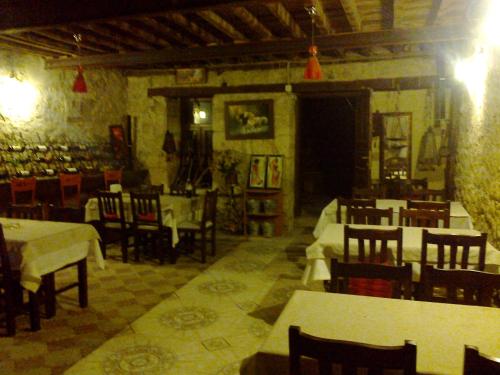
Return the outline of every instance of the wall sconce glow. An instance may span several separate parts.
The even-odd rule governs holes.
[[[494,46],[500,46],[500,22],[498,21],[500,18],[500,1],[496,0],[490,0],[487,7],[482,24],[481,29],[481,39],[488,44]]]
[[[0,112],[3,116],[8,118],[12,121],[28,121],[32,116],[37,104],[39,93],[37,89],[32,85],[30,83],[17,80],[8,76],[0,77]]]
[[[488,72],[488,52],[482,48],[477,50],[471,57],[456,62],[455,67],[455,78],[459,81],[464,83],[474,104],[475,109],[479,112],[482,108],[485,90],[486,80]]]

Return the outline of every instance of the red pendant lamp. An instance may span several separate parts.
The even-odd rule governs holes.
[[[312,29],[311,36],[311,44],[308,50],[310,56],[309,57],[304,74],[304,79],[313,80],[322,80],[322,73],[320,64],[317,57],[318,49],[314,42],[314,38],[315,24],[314,18],[317,13],[317,11],[314,5],[312,5],[305,8],[311,18],[311,25]]]
[[[79,64],[77,68],[77,75],[75,78],[75,82],[74,80],[72,91],[76,93],[86,93],[87,91],[87,87],[83,74],[83,68],[81,64]],[[77,45],[78,55],[80,58],[80,43],[82,39],[82,38],[81,34],[74,34],[73,36]]]

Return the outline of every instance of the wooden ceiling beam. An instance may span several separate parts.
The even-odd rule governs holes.
[[[291,55],[306,52],[309,41],[305,38],[298,40],[283,40],[247,43],[207,47],[201,47],[182,49],[169,49],[137,52],[120,55],[108,54],[104,55],[86,56],[80,58],[83,64],[89,66],[129,66],[136,65],[186,63],[200,61],[208,61],[216,59],[233,58],[244,56],[253,56],[278,54]],[[334,34],[327,36],[318,36],[315,41],[320,51],[335,50],[341,48],[355,49],[360,48],[369,48],[375,46],[387,46],[405,44],[411,44],[432,43],[448,41],[470,39],[470,34],[465,29],[456,27],[430,27],[401,30],[386,30],[371,32]],[[75,59],[68,58],[59,60],[46,61],[47,68],[73,67],[78,63]]]
[[[382,7],[381,11],[382,15],[381,25],[382,23],[382,29],[387,30],[393,29],[394,27],[394,1],[396,0],[381,0]]]
[[[208,44],[217,44],[221,43],[221,40],[217,38],[213,35],[200,27],[195,23],[189,20],[183,15],[179,13],[173,13],[171,14],[165,15],[165,18],[171,22],[176,24],[184,28],[189,32],[194,35],[198,36],[200,38]]]
[[[58,47],[34,40],[32,38],[7,35],[0,35],[1,40],[12,42],[21,45],[28,47],[32,47],[38,50],[52,52],[56,54],[67,56],[74,55],[74,51],[69,51],[65,48]]]
[[[147,44],[122,34],[119,34],[115,31],[107,27],[95,24],[96,23],[89,23],[87,24],[79,24],[84,28],[88,29],[94,32],[102,37],[112,41],[116,43],[116,45],[124,45],[125,49],[131,47],[136,50],[146,50],[151,47]],[[82,38],[85,36],[82,32]]]
[[[151,17],[144,17],[142,20],[160,33],[164,35],[166,40],[171,40],[181,45],[188,46],[192,46],[196,44],[191,41],[186,38],[186,37],[176,30]]]
[[[426,25],[430,26],[434,25],[435,22],[437,18],[440,8],[441,8],[442,0],[432,0],[432,4],[426,20]]]
[[[0,38],[0,48],[3,48],[15,51],[23,52],[32,54],[41,55],[47,57],[51,57],[55,58],[60,56],[60,54],[42,49],[37,48],[39,47],[32,46],[28,47],[24,45],[8,40],[3,40],[1,35]]]
[[[75,42],[74,38],[72,34],[63,33],[67,35],[62,35],[52,31],[44,30],[46,31],[35,31],[31,33],[37,35],[38,35],[48,39],[63,43],[71,47],[75,48]],[[86,50],[95,52],[99,53],[103,53],[110,52],[109,49],[105,49],[101,47],[94,44],[89,44],[86,40],[84,43],[83,39],[79,44],[82,50]]]
[[[341,6],[342,4],[343,9],[352,31],[354,32],[358,32],[362,30],[362,20],[355,0],[340,0]]]
[[[64,0],[47,0],[35,2],[31,0],[18,0],[14,1],[0,1],[0,33],[9,33],[27,31],[31,31],[38,28],[44,28],[73,23],[96,21],[104,21],[109,19],[124,18],[140,16],[153,16],[178,11],[195,11],[220,7],[235,6],[244,6],[249,4],[264,3],[269,0],[181,0],[169,1],[147,0],[105,0],[70,1]]]
[[[248,40],[244,35],[234,28],[231,24],[226,21],[216,13],[212,11],[208,10],[203,10],[196,13],[215,28],[227,36],[234,41],[246,41]]]
[[[159,38],[153,35],[138,27],[133,26],[128,22],[120,20],[111,20],[106,23],[112,25],[119,29],[135,36],[135,38],[140,38],[144,41],[155,46],[168,47],[172,46],[168,42],[161,38]]]
[[[123,52],[125,49],[119,45],[114,41],[110,41],[109,37],[104,37],[94,31],[93,30],[91,34],[87,29],[85,29],[79,26],[60,26],[59,29],[71,34],[77,33],[81,34],[82,38],[82,43],[86,43],[88,41],[93,43],[104,48],[112,49],[114,51],[119,52]],[[95,33],[99,35],[99,37],[95,37],[92,33]]]
[[[292,83],[292,93],[311,95],[328,92],[349,91],[354,91],[372,89],[375,91],[392,91],[405,90],[428,89],[433,87],[438,80],[438,76],[419,76],[415,77],[405,77],[378,79],[372,79],[351,81],[323,82]],[[181,97],[210,97],[219,94],[275,92],[285,92],[285,84],[264,84],[260,85],[218,86],[178,87],[148,88],[148,96]]]
[[[292,37],[297,38],[303,38],[307,36],[302,30],[299,24],[294,20],[292,16],[288,11],[282,4],[283,3],[275,2],[273,3],[267,3],[265,4],[267,8],[279,21],[284,27],[290,31]]]
[[[251,27],[254,32],[259,35],[260,38],[265,40],[268,39],[272,39],[273,35],[271,31],[265,26],[250,12],[246,8],[242,7],[236,7],[232,9],[233,14],[237,17],[244,23],[248,26]]]
[[[329,19],[324,10],[323,0],[315,0],[314,5],[316,9],[317,14],[316,15],[316,24],[319,28],[323,30],[326,35],[332,34],[334,31],[331,25],[331,23]]]

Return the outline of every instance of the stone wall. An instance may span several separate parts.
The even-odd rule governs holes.
[[[37,95],[31,116],[10,117],[8,109],[1,107],[5,100],[0,103],[0,108],[2,132],[7,133],[9,138],[22,136],[23,140],[47,143],[55,142],[59,139],[78,142],[82,141],[109,140],[109,125],[122,124],[127,111],[127,82],[121,72],[113,70],[85,70],[84,75],[88,89],[88,93],[78,94],[72,92],[72,86],[76,74],[75,70],[45,70],[43,59],[32,55],[9,52],[0,50],[0,76],[1,80],[0,88],[2,96],[10,82],[30,83]],[[23,108],[24,114],[30,108]],[[13,95],[11,90],[7,95]],[[11,81],[10,76],[14,77]]]
[[[457,197],[472,216],[475,228],[482,231],[488,232],[488,239],[495,247],[500,248],[500,115],[500,71],[495,64],[500,62],[500,56],[497,52],[490,64],[490,68],[486,83],[485,95],[482,108],[475,107],[469,96],[465,93],[460,111],[461,116],[459,121],[455,180]]]
[[[214,150],[233,149],[242,151],[247,159],[253,153],[285,154],[284,188],[286,223],[290,230],[293,226],[294,190],[295,171],[294,166],[295,150],[296,96],[285,93],[274,93],[264,94],[247,93],[235,95],[216,95],[213,100]],[[171,113],[174,102],[170,101],[166,105],[163,98],[147,98],[147,88],[175,86],[174,76],[169,74],[146,77],[129,77],[129,103],[128,110],[137,120],[137,156],[152,173],[152,181],[170,184],[177,165],[175,160],[167,161],[161,147],[165,130],[169,130],[177,134],[179,130],[179,118]],[[274,140],[264,140],[230,141],[225,139],[224,128],[224,102],[231,100],[245,100],[248,99],[274,99],[276,135]],[[329,65],[323,66],[325,79],[333,81],[348,81],[365,79],[436,75],[435,60],[422,58],[409,59]],[[399,95],[374,92],[372,99],[372,109],[384,112],[399,110],[413,112],[413,162],[415,166],[421,136],[428,125],[424,121],[426,90],[404,91]],[[287,69],[285,64],[274,69],[238,71],[234,70],[221,72],[209,71],[206,86],[282,83],[289,82],[303,82],[303,66]],[[439,171],[432,176],[415,174],[419,177],[430,177],[432,187],[441,187],[443,183],[443,174]],[[245,160],[240,177],[240,183],[246,184],[246,172],[247,164]]]

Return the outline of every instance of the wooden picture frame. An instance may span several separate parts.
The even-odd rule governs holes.
[[[109,125],[110,137],[110,143],[112,147],[115,160],[121,160],[125,161],[127,157],[128,153],[127,141],[123,125]]]
[[[248,176],[248,188],[265,188],[266,177],[267,163],[267,155],[251,155]]]
[[[186,68],[184,69],[176,69],[176,84],[199,84],[206,83],[207,79],[206,68]]]
[[[266,179],[266,189],[281,189],[282,185],[283,173],[283,155],[267,155]]]
[[[274,125],[273,100],[251,100],[247,101],[225,102],[225,129],[226,139],[230,140],[247,139],[270,139],[274,138]]]

